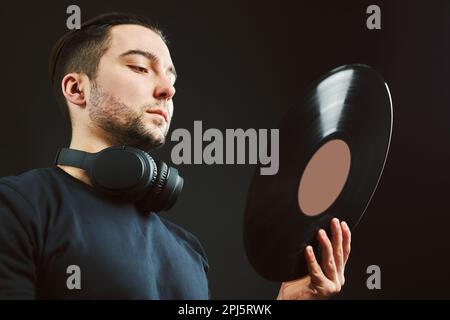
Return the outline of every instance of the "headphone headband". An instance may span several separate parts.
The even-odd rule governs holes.
[[[74,149],[64,148],[60,148],[57,153],[54,163],[56,165],[65,165],[80,168],[84,170],[88,170],[92,164],[94,157],[95,153],[90,153]]]

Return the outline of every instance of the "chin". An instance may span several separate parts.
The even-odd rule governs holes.
[[[152,124],[147,127],[147,139],[149,143],[149,146],[151,149],[160,147],[165,144],[167,131],[166,130],[166,125],[161,125]]]
[[[151,140],[150,145],[150,147],[151,149],[158,148],[164,145],[166,141],[165,136],[161,135],[157,134],[159,135],[151,135],[150,140]]]

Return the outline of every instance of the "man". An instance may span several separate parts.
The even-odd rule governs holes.
[[[35,169],[17,176],[0,178],[0,298],[57,299],[210,299],[207,279],[208,263],[204,250],[196,237],[180,227],[153,213],[142,214],[133,203],[125,203],[96,191],[85,171],[72,167],[60,165],[48,168]],[[161,32],[142,18],[133,15],[112,13],[97,17],[85,23],[80,30],[70,32],[60,38],[53,49],[50,64],[51,79],[58,99],[73,128],[70,148],[92,153],[114,145],[126,145],[148,150],[164,145],[173,112],[176,74],[168,47]],[[344,269],[350,250],[350,231],[345,224],[334,220],[331,227],[333,233],[331,242],[323,230],[318,235],[323,250],[321,269],[310,247],[306,252],[310,273],[307,277],[282,284],[277,299],[294,299],[325,298],[339,292],[344,282]]]

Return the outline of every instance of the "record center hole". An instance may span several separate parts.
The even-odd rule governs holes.
[[[300,209],[306,216],[316,216],[322,213],[332,205],[339,195],[343,188],[347,179],[350,170],[351,156],[350,150],[346,142],[340,139],[335,139],[329,141],[320,147],[314,155],[310,159],[301,177],[298,192],[298,201]]]

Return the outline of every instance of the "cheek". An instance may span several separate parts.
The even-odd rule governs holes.
[[[115,97],[124,102],[131,105],[141,105],[149,102],[152,96],[151,85],[149,79],[139,74],[133,72],[122,66],[118,66],[116,67],[111,67],[102,72],[102,75],[98,77],[99,83],[103,88],[106,91]]]

